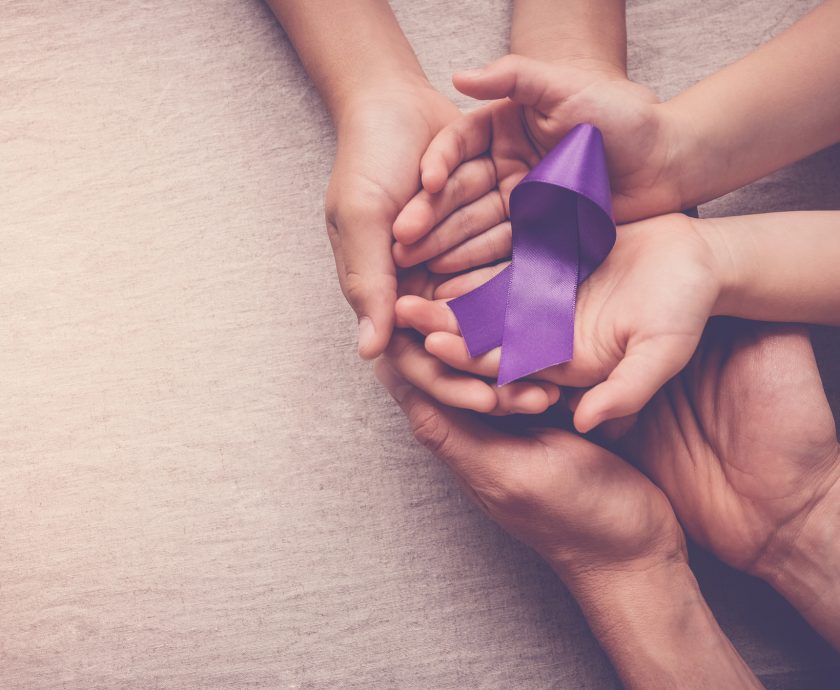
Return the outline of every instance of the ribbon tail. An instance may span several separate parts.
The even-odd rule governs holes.
[[[503,343],[498,382],[500,386],[572,358],[575,305],[579,268],[579,241],[575,194],[550,185],[536,184],[517,188],[517,232],[514,241],[512,272],[505,312]]]
[[[511,266],[509,266],[486,283],[466,294],[450,301],[448,305],[454,313],[471,358],[475,357],[497,347],[501,347],[505,320],[505,312],[499,308],[507,299],[511,275]]]

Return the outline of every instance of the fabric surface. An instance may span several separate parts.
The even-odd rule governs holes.
[[[0,13],[0,686],[4,688],[614,688],[618,682],[573,602],[545,564],[486,520],[461,494],[445,470],[411,440],[402,417],[355,354],[355,319],[340,294],[323,222],[322,200],[334,151],[334,136],[320,100],[268,9],[256,0],[145,0],[133,2],[4,0]],[[633,3],[628,13],[632,74],[668,97],[784,29],[815,2],[658,0]],[[716,616],[747,661],[770,688],[827,688],[840,683],[840,661],[774,592],[697,552],[694,561]],[[447,76],[456,68],[479,64],[506,52],[509,11],[507,0],[397,1],[394,7],[432,80],[454,98]],[[840,150],[833,149],[707,206],[705,214],[840,206]],[[837,333],[823,328],[816,339],[836,410],[840,388]]]

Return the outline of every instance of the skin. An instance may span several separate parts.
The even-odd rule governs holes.
[[[840,459],[835,426],[806,333],[790,326],[758,326],[734,320],[713,321],[689,366],[651,401],[628,431],[622,422],[605,426],[600,440],[635,462],[664,491],[688,533],[729,564],[763,578],[780,591],[828,639],[840,648],[840,600],[834,595],[840,572],[840,541],[836,540],[840,500]],[[537,490],[546,481],[539,471],[528,468],[511,480],[517,488]],[[401,377],[429,353],[417,352],[409,359],[387,361]],[[489,447],[462,449],[474,464],[482,462],[480,453],[492,452]],[[512,531],[545,555],[544,541]],[[505,456],[507,463],[520,468],[517,455],[508,447]],[[543,443],[545,430],[538,429],[525,436]],[[563,436],[551,431],[559,450]],[[819,543],[816,559],[808,547]],[[437,412],[444,409],[427,399]]]
[[[651,91],[627,80],[621,64],[597,60],[588,66],[586,56],[551,65],[545,36],[534,26],[525,35],[535,40],[537,61],[512,54],[482,69],[456,74],[453,83],[464,93],[478,99],[498,99],[455,122],[438,134],[421,161],[423,189],[401,212],[394,225],[394,258],[401,266],[429,260],[432,270],[457,271],[498,260],[510,254],[510,227],[500,209],[505,207],[511,190],[528,169],[577,123],[590,122],[604,133],[617,221],[627,222],[691,207],[719,196],[839,141],[840,88],[836,76],[840,70],[840,0],[827,0],[799,22],[746,57],[712,75],[662,105]],[[490,157],[496,172],[495,187],[483,177],[458,170],[477,155]],[[791,136],[790,122],[796,122],[797,136]],[[541,0],[533,0],[535,6],[546,8]]]
[[[574,356],[572,361],[538,372],[537,377],[563,386],[596,386],[583,395],[575,415],[576,429],[585,433],[607,419],[621,418],[639,411],[664,383],[684,367],[696,348],[719,293],[715,255],[690,218],[674,214],[620,227],[615,247],[601,266],[578,288],[575,313]],[[457,323],[444,298],[434,302],[405,296],[397,305],[398,321],[427,335],[426,348],[452,367],[486,377],[494,377],[498,370],[501,348],[472,359],[459,335]],[[438,288],[437,297],[454,297],[481,283],[494,268],[458,277]]]
[[[626,71],[626,28],[624,0],[601,0],[594,2],[587,0],[564,0],[560,4],[555,0],[514,0],[510,36],[511,52],[546,62],[579,63],[596,64]]]
[[[394,258],[401,267],[428,261],[432,271],[454,272],[510,256],[509,196],[515,184],[575,125],[586,120],[599,127],[605,137],[616,217],[625,221],[680,207],[680,193],[669,170],[672,141],[678,128],[650,90],[626,79],[622,70],[603,66],[584,68],[578,63],[545,64],[512,54],[479,71],[457,74],[453,81],[459,90],[476,98],[499,99],[457,120],[435,138],[421,160],[422,189],[401,212],[394,224]],[[482,169],[475,164],[477,160],[490,160]]]
[[[835,426],[806,331],[793,326],[760,326],[726,318],[711,323],[702,344],[689,366],[645,407],[636,426],[616,446],[639,465],[665,491],[687,532],[727,563],[769,581],[828,639],[840,649],[840,603],[832,586],[810,596],[803,584],[788,584],[783,577],[799,547],[835,521],[840,504],[837,494],[840,483],[840,457]],[[821,542],[818,558],[798,567],[803,582],[813,580],[820,571],[840,575],[840,542]]]
[[[336,3],[329,0],[268,0],[329,109],[337,133],[338,147],[326,199],[326,219],[341,288],[359,318],[359,354],[370,359],[384,351],[392,331],[397,288],[396,271],[390,252],[392,225],[398,213],[419,188],[419,160],[434,136],[460,115],[456,107],[430,85],[386,0],[358,0],[352,3]]]
[[[416,171],[420,156],[436,132],[459,114],[455,106],[432,88],[406,85],[392,88],[385,94],[356,93],[337,124],[338,148],[326,198],[326,221],[342,291],[359,316],[359,354],[366,359],[382,353],[391,335],[397,287],[396,268],[390,255],[391,237],[390,228],[400,209],[415,194],[419,181]]]
[[[410,163],[418,142],[428,135],[428,142],[454,115],[450,105],[432,93],[384,0],[361,0],[350,7],[321,0],[269,0],[328,104],[338,131],[339,150],[327,202],[328,227],[344,292],[359,316],[360,355],[371,358],[382,351],[392,331],[394,301],[398,288],[386,238],[400,208],[416,190],[419,180],[414,176],[414,189],[405,197],[409,176],[387,165],[394,150]],[[568,562],[560,558],[557,567],[578,583],[579,598],[628,687],[672,687],[679,679],[694,678],[703,686],[754,687],[756,683],[716,626],[679,557],[674,568],[645,569],[641,578],[634,572],[616,578],[608,566],[604,578],[575,577],[561,565]],[[382,131],[403,133],[410,128],[424,129],[404,149],[384,147],[371,157],[373,131],[381,141]],[[415,281],[417,294],[428,294],[436,280],[420,272],[404,280],[404,285]],[[565,12],[580,27],[585,20],[593,27],[605,18],[597,12]],[[523,28],[521,8],[532,7],[524,16],[535,16],[537,6],[545,13],[547,3],[520,1],[513,20]],[[712,641],[712,646],[692,666],[690,651],[700,651],[696,639]],[[593,67],[579,43],[568,57],[583,60],[579,66]],[[587,69],[594,81],[613,82],[611,68],[596,76],[597,69]],[[611,455],[591,450],[595,468]],[[641,628],[632,627],[653,608],[656,614]],[[675,630],[695,632],[674,646]],[[412,106],[404,111],[393,108],[393,100],[410,102]],[[428,191],[439,192],[432,169]],[[626,608],[636,600],[645,603],[642,611]],[[558,447],[571,443],[567,438],[552,438]],[[487,202],[481,210],[487,219],[493,211]],[[607,31],[606,35],[623,39],[622,31]],[[477,201],[490,190],[484,189],[468,201]],[[347,41],[348,36],[365,36],[365,41]],[[566,10],[585,8],[587,3],[576,3]],[[382,97],[377,108],[364,108]],[[538,36],[520,32],[528,41]],[[612,98],[623,102],[627,93]],[[622,593],[611,603],[611,594]],[[717,663],[708,664],[713,653]],[[597,41],[594,33],[585,40]],[[587,35],[576,30],[569,35]],[[383,170],[394,175],[378,175]]]
[[[840,245],[835,238],[840,219],[839,212],[794,212],[705,220],[693,219],[681,214],[663,216],[620,227],[615,246],[607,258],[577,290],[573,360],[538,373],[536,377],[562,386],[593,387],[581,396],[575,414],[575,427],[585,433],[607,420],[637,414],[655,393],[690,361],[710,316],[725,315],[761,320],[840,324],[840,277],[835,269],[840,260]],[[498,373],[500,348],[472,359],[445,300],[479,286],[502,266],[459,276],[436,288],[437,302],[406,296],[397,303],[398,323],[427,335],[426,349],[451,367],[491,379]]]
[[[527,435],[506,434],[474,416],[442,406],[405,381],[394,368],[401,363],[388,359],[377,362],[376,374],[406,413],[415,436],[454,471],[468,495],[492,518],[547,559],[578,600],[593,629],[628,688],[705,687],[750,688],[761,687],[717,625],[702,598],[687,563],[683,535],[665,496],[640,472],[611,453],[574,434],[557,429],[538,429]]]

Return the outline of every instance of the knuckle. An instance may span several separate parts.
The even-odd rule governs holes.
[[[497,178],[495,165],[489,156],[483,156],[481,159],[482,165],[480,172],[484,177],[483,181],[485,185],[494,184]]]
[[[478,491],[487,504],[508,511],[523,511],[532,508],[537,499],[532,481],[520,470],[511,468],[504,471],[492,478]]]
[[[363,298],[367,292],[367,287],[363,276],[357,272],[351,270],[346,272],[344,284],[344,292],[348,299],[352,301]]]
[[[334,250],[337,251],[341,246],[341,235],[337,225],[334,220],[334,218],[327,214],[326,219],[326,228],[328,237]]]
[[[501,193],[497,189],[492,197],[493,209],[496,217],[500,223],[504,221],[509,216]]]
[[[457,215],[457,228],[460,239],[462,241],[471,237],[475,234],[477,222],[475,211],[470,207],[465,207],[460,210]]]
[[[371,217],[371,204],[365,201],[364,196],[354,195],[342,203],[338,204],[335,208],[333,216],[338,227],[351,226],[363,224],[367,222]]]
[[[414,436],[422,445],[437,455],[443,455],[450,448],[450,428],[439,412],[433,408],[425,408],[420,412],[416,408],[409,413],[411,421],[411,429]]]
[[[467,143],[464,132],[458,130],[455,134],[455,143],[457,152],[458,160],[463,161],[467,159]]]
[[[459,201],[464,197],[465,191],[465,187],[463,178],[464,174],[462,168],[459,168],[457,172],[450,177],[449,182],[449,186],[447,195],[451,201]]]
[[[385,301],[389,299],[395,299],[396,289],[396,277],[390,274],[380,273],[363,273],[348,267],[345,272],[343,283],[343,291],[348,300],[353,304],[370,299]]]
[[[496,258],[498,250],[498,245],[496,240],[491,233],[485,233],[484,238],[485,249],[484,254],[490,259]]]

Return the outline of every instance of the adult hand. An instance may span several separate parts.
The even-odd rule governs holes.
[[[617,446],[634,459],[666,493],[689,534],[732,566],[763,578],[778,588],[823,634],[840,647],[840,601],[837,597],[840,556],[837,534],[840,529],[840,458],[834,421],[825,394],[806,330],[791,326],[760,326],[732,319],[712,320],[689,367],[663,389],[641,413],[637,423]],[[834,573],[825,587],[805,587],[802,583],[833,567]],[[804,563],[806,572],[790,572]]]
[[[415,437],[451,467],[469,494],[488,515],[550,562],[565,580],[572,583],[602,571],[641,571],[674,561],[686,560],[683,536],[664,494],[637,470],[608,451],[566,430],[547,428],[522,436],[504,433],[477,416],[440,405],[403,379],[406,360],[389,356],[376,362],[375,373],[407,415]],[[422,351],[411,356],[422,357]]]
[[[391,254],[392,237],[391,229],[398,212],[419,188],[419,161],[432,138],[460,114],[455,106],[430,86],[421,83],[409,82],[385,87],[378,85],[375,91],[354,93],[351,101],[344,106],[337,122],[338,144],[336,159],[326,196],[326,220],[342,291],[359,318],[359,354],[365,358],[373,358],[383,351],[390,338],[394,322],[394,306],[397,288],[395,267]]]
[[[487,514],[514,535],[537,550],[559,574],[578,601],[594,633],[611,658],[626,688],[679,687],[757,688],[759,684],[717,625],[688,567],[683,534],[664,495],[636,469],[609,452],[572,433],[555,429],[539,429],[526,436],[504,433],[468,413],[443,407],[404,381],[395,368],[403,368],[406,361],[386,359],[377,362],[376,374],[405,411],[415,435],[455,472],[465,490]]]

